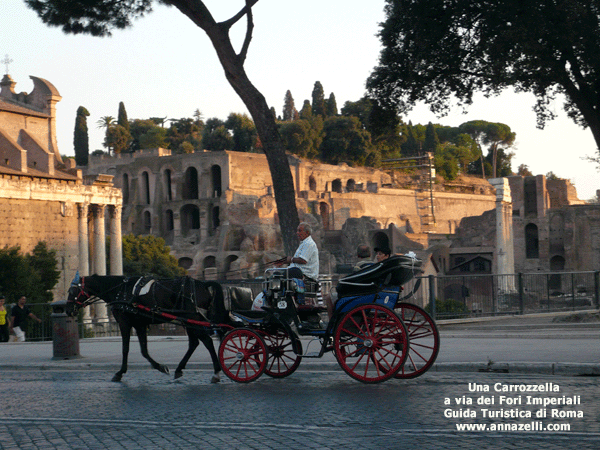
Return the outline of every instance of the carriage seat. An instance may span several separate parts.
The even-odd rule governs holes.
[[[385,260],[371,265],[341,279],[336,287],[339,298],[354,295],[366,295],[376,293],[384,286],[395,286],[399,287],[411,280],[420,271],[421,265],[421,261],[406,255],[395,255]]]
[[[251,288],[246,287],[232,286],[228,286],[227,291],[229,299],[229,310],[232,311],[238,310],[241,311],[247,311],[251,310],[254,298],[253,293]]]

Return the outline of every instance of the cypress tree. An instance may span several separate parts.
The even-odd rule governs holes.
[[[298,113],[295,107],[295,103],[290,90],[288,90],[285,95],[284,100],[283,117],[283,121],[289,121],[294,120]]]
[[[89,143],[87,121],[86,116],[87,118],[90,114],[84,106],[80,106],[77,111],[74,132],[74,148],[76,165],[85,166],[88,164],[89,154]]]
[[[334,93],[332,92],[326,102],[326,113],[328,117],[334,116],[338,116],[338,111],[337,104]]]
[[[326,117],[326,107],[325,103],[324,90],[322,84],[318,81],[316,81],[313,88],[312,97],[312,112],[313,116],[320,115],[323,117]]]
[[[128,133],[130,130],[130,126],[125,108],[124,103],[120,101],[119,106],[117,124],[122,126]]]

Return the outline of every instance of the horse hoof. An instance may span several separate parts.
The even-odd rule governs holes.
[[[120,382],[122,377],[120,376],[117,375],[113,376],[113,377],[111,381],[114,382]]]
[[[214,374],[211,378],[211,383],[219,383],[220,381],[220,376],[218,374]]]
[[[183,376],[183,372],[177,371],[176,370],[174,377],[174,379],[177,379],[182,377]]]
[[[170,373],[168,366],[164,365],[160,365],[158,368],[158,369],[161,373],[168,374]]]

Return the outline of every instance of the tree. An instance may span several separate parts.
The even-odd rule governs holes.
[[[30,255],[23,255],[19,246],[0,248],[0,291],[10,300],[16,300],[24,295],[29,299],[31,303],[47,302],[53,300],[51,291],[59,280],[60,273],[57,269],[56,251],[48,249],[44,242],[39,242]]]
[[[125,108],[124,103],[120,101],[119,106],[117,124],[122,126],[125,130],[129,132],[130,130],[130,126]]]
[[[329,116],[336,116],[338,115],[338,111],[337,104],[334,93],[332,92],[326,102],[326,115]]]
[[[84,166],[88,165],[89,153],[89,142],[87,122],[87,118],[90,114],[86,108],[82,106],[80,106],[77,111],[75,123],[74,136],[74,146],[75,160],[77,165]]]
[[[387,0],[386,17],[379,34],[383,47],[378,65],[367,81],[369,94],[404,113],[422,101],[428,104],[433,112],[443,115],[456,100],[465,105],[471,104],[474,92],[482,92],[487,95],[496,95],[512,85],[518,92],[532,92],[538,99],[534,107],[540,128],[556,114],[550,109],[554,99],[561,94],[565,96],[565,109],[569,117],[579,125],[590,128],[596,142],[600,148],[600,85],[597,81],[600,73],[600,0],[577,0],[561,1],[536,0],[522,1],[516,0],[480,1],[466,0],[446,1],[414,0]]]
[[[160,278],[172,278],[185,275],[186,271],[182,268],[178,266],[178,262],[170,253],[170,248],[165,245],[165,241],[161,238],[156,237],[152,235],[136,236],[129,234],[122,237],[123,261],[123,272],[125,276],[135,276],[150,275]]]
[[[309,100],[304,100],[303,106],[301,110],[299,115],[301,120],[302,119],[307,120],[311,119],[313,115],[312,111],[312,107]]]
[[[529,168],[526,164],[522,164],[518,166],[517,175],[524,177],[527,176],[533,176],[533,175]]]
[[[298,112],[295,107],[295,103],[290,90],[287,90],[284,99],[284,103],[282,119],[283,121],[287,121],[296,120],[298,117]]]
[[[327,163],[334,164],[345,162],[351,165],[356,165],[360,166],[365,165],[368,154],[372,151],[370,135],[367,131],[363,129],[358,118],[354,117],[330,117],[325,119],[323,128],[324,136],[320,149],[322,160]]]
[[[516,133],[511,131],[510,126],[500,123],[490,123],[488,125],[484,139],[485,143],[490,145],[490,151],[492,154],[492,178],[496,178],[497,174],[498,156],[499,146],[503,145],[508,148],[512,146],[516,137]]]
[[[231,131],[233,140],[233,146],[231,150],[242,152],[251,152],[256,146],[256,141],[257,135],[255,126],[251,119],[245,114],[230,113],[225,123],[226,128]]]
[[[440,140],[439,139],[434,125],[430,121],[426,128],[425,140],[423,150],[425,152],[435,153],[438,148],[440,144]]]
[[[207,34],[216,52],[227,79],[230,84],[242,100],[253,118],[271,173],[285,253],[292,254],[298,243],[295,233],[299,221],[295,200],[294,183],[286,153],[279,135],[276,121],[263,95],[251,82],[245,70],[244,65],[252,37],[254,26],[252,8],[259,0],[245,0],[245,5],[236,13],[228,19],[221,22],[216,21],[203,0],[160,0],[165,4],[174,6]],[[25,0],[28,6],[36,11],[40,18],[48,25],[62,27],[63,32],[76,34],[83,33],[99,36],[110,36],[111,30],[131,27],[132,21],[152,11],[152,0],[75,0],[67,2],[63,0]],[[246,31],[243,42],[237,53],[229,35],[232,27],[244,18],[246,19]]]
[[[321,115],[324,119],[326,116],[326,103],[324,94],[324,90],[322,84],[318,81],[316,81],[312,92],[312,116]]]
[[[209,118],[206,122],[202,137],[202,142],[205,149],[215,151],[231,150],[234,144],[232,136],[228,131],[223,121],[217,118]]]
[[[104,142],[104,146],[108,149],[114,154],[119,154],[124,152],[128,149],[131,138],[130,133],[122,126],[117,124],[109,127],[107,130]]]
[[[108,151],[109,156],[112,148],[108,147],[107,146],[107,142],[109,131],[115,124],[115,120],[113,116],[103,116],[97,121],[98,129],[105,128],[105,139],[103,145]]]

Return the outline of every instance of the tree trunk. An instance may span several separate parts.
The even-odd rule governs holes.
[[[171,0],[170,2],[207,33],[216,51],[228,81],[247,107],[253,119],[267,159],[272,179],[284,249],[287,255],[292,255],[298,244],[295,233],[299,220],[296,205],[294,184],[288,160],[280,138],[275,120],[264,97],[250,81],[244,69],[245,52],[251,36],[252,23],[249,19],[247,38],[239,55],[234,51],[229,35],[229,29],[233,22],[226,22],[216,23],[202,1],[193,0]],[[257,1],[248,1],[245,14],[248,14],[251,7]],[[236,21],[241,17],[238,13]]]

